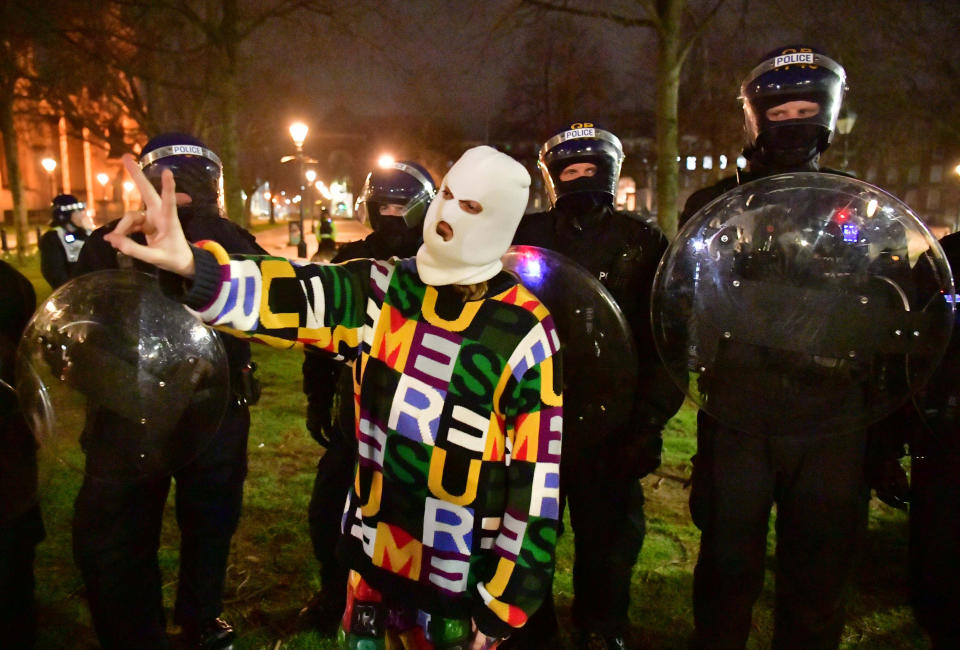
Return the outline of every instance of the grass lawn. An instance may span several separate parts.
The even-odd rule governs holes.
[[[242,520],[233,543],[227,579],[225,617],[239,629],[238,649],[335,649],[334,640],[296,631],[294,622],[297,611],[319,585],[319,566],[313,559],[307,531],[306,510],[320,449],[306,432],[303,423],[304,399],[300,391],[300,353],[254,346],[264,390],[260,404],[252,409],[253,419],[249,443],[249,469]],[[691,590],[699,536],[687,512],[689,461],[695,450],[695,411],[688,403],[665,428],[664,463],[658,473],[643,479],[647,500],[648,534],[633,574],[631,634],[636,648],[683,648],[692,627]],[[906,514],[872,501],[868,547],[851,600],[842,648],[929,648],[905,603]],[[40,648],[88,648],[96,645],[83,593],[83,585],[72,563],[70,540],[72,499],[81,477],[75,470],[60,470],[44,484],[42,500],[48,537],[38,548],[36,567],[40,620]],[[166,605],[170,608],[175,594],[178,538],[171,499],[164,524],[160,556]],[[571,533],[560,539],[555,588],[562,625],[569,627],[572,555]],[[770,572],[755,613],[750,648],[769,647],[772,629],[773,577]],[[34,256],[24,270],[38,288],[41,299],[49,293]],[[768,563],[772,568],[773,534],[768,541]]]

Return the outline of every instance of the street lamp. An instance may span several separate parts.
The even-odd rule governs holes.
[[[843,169],[846,170],[848,166],[848,136],[851,132],[856,121],[857,115],[854,111],[845,108],[837,120],[836,127],[838,132],[844,136],[843,161]]]
[[[107,196],[106,186],[109,181],[109,175],[103,172],[99,172],[96,177],[98,182],[101,186],[103,190],[104,200],[108,200],[108,194]]]
[[[51,192],[51,199],[57,195],[55,181],[53,173],[57,166],[57,161],[49,157],[41,159],[40,163],[43,168],[48,174],[50,180]]]
[[[306,190],[305,184],[304,167],[303,144],[309,130],[308,126],[302,122],[295,122],[289,126],[289,132],[296,147],[296,158],[299,164],[299,179],[301,190],[301,195],[304,195]],[[297,245],[297,253],[299,258],[305,258],[307,254],[307,250],[306,241],[304,233],[304,203],[301,199],[299,214],[299,229],[300,233]]]

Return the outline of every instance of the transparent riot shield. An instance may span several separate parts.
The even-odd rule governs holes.
[[[839,175],[812,172],[779,175],[750,182],[731,190],[698,212],[679,233],[661,261],[653,288],[652,317],[657,348],[678,385],[706,412],[736,429],[771,434],[813,434],[847,430],[867,425],[892,412],[928,379],[944,352],[953,323],[953,280],[941,247],[918,217],[898,199],[864,182]]]
[[[151,276],[133,271],[103,271],[78,277],[55,291],[39,308],[22,337],[17,354],[16,385],[21,407],[36,438],[41,472],[65,466],[78,469],[102,481],[133,482],[170,475],[194,459],[210,441],[224,413],[229,393],[229,373],[223,346],[216,334],[180,305],[162,294]]]
[[[630,328],[615,300],[601,283],[580,265],[560,253],[532,246],[512,246],[502,258],[504,269],[517,277],[523,285],[541,300],[551,313],[561,342],[564,398],[564,454],[575,453],[600,441],[610,433],[628,426],[636,397],[638,378],[637,352]]]

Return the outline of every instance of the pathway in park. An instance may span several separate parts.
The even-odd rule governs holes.
[[[289,244],[288,223],[283,221],[274,226],[263,229],[255,233],[256,238],[260,245],[271,254],[292,258],[296,258],[297,246]],[[337,244],[341,244],[363,238],[370,232],[369,228],[352,219],[334,219],[335,232]],[[4,225],[0,227],[0,244],[4,244],[1,253],[13,252],[16,250],[17,241],[16,234],[11,226]],[[313,222],[308,220],[306,224],[307,234],[308,254],[315,252],[318,246],[316,235],[313,231]],[[37,236],[44,231],[32,225],[28,230],[28,243],[31,252],[35,250],[37,243]],[[261,224],[266,223],[262,221],[256,223]]]

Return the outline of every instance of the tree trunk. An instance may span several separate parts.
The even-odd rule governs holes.
[[[239,18],[236,0],[222,0],[223,17],[220,31],[224,57],[224,70],[221,83],[222,100],[221,145],[221,158],[223,165],[225,199],[227,216],[236,223],[244,227],[248,227],[248,219],[242,197],[242,188],[239,171],[237,120],[239,109],[238,53],[239,39],[237,30]]]
[[[678,141],[678,104],[681,63],[681,22],[686,0],[661,0],[658,4],[662,28],[658,41],[656,120],[657,162],[657,208],[658,222],[665,235],[670,239],[676,236],[679,210],[678,201],[679,166],[677,160],[679,152]]]
[[[221,156],[223,167],[225,199],[227,216],[233,221],[244,227],[248,226],[248,221],[242,197],[242,189],[239,172],[237,133],[238,96],[236,72],[230,69],[225,76],[223,87],[224,96],[221,129]]]
[[[24,265],[27,246],[29,229],[26,208],[23,195],[23,181],[20,169],[18,149],[18,136],[14,125],[13,98],[12,94],[3,93],[0,97],[0,130],[3,136],[3,143],[13,207],[15,230],[17,241],[17,260],[20,265]]]

